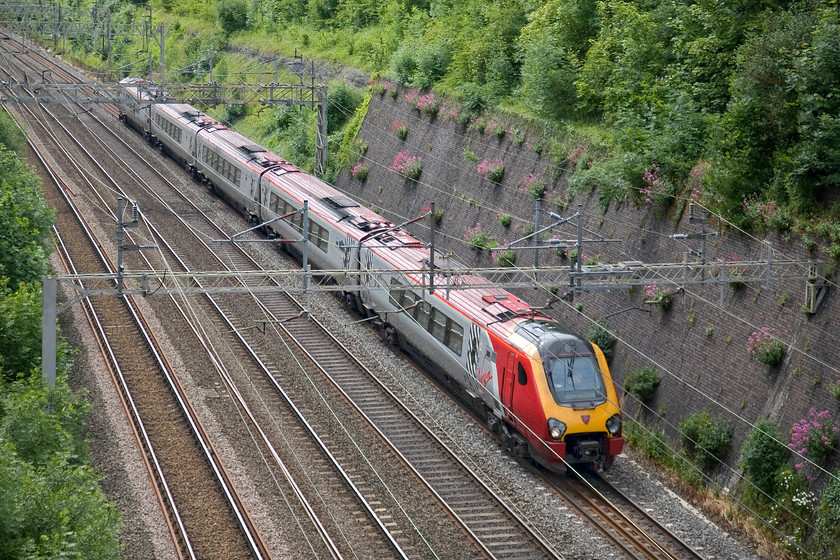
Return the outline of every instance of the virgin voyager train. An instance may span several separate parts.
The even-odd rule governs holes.
[[[555,320],[530,308],[524,301],[501,289],[476,286],[487,281],[467,274],[444,275],[438,268],[435,283],[439,288],[430,294],[426,275],[407,272],[428,269],[430,250],[418,239],[314,177],[187,104],[157,103],[154,94],[140,79],[123,79],[122,118],[257,225],[299,210],[308,201],[308,255],[313,266],[326,270],[354,269],[362,275],[335,279],[348,287],[341,298],[362,314],[370,317],[383,336],[420,357],[455,392],[481,414],[506,447],[518,456],[529,457],[550,468],[561,471],[569,464],[585,464],[592,468],[608,468],[623,447],[622,424],[616,391],[604,355],[596,345],[565,331]],[[263,226],[267,235],[299,240],[284,246],[299,254],[303,240],[301,212]],[[391,274],[363,275],[365,270],[387,270]],[[460,285],[458,289],[445,290],[445,283]]]

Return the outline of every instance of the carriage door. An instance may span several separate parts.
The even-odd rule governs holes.
[[[502,383],[502,395],[501,393],[502,403],[505,408],[505,418],[513,421],[513,414],[509,411],[512,407],[512,402],[514,385],[514,381],[517,377],[515,367],[515,353],[509,352],[504,372]]]

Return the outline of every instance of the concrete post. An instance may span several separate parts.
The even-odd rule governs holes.
[[[57,278],[44,276],[42,282],[42,379],[44,384],[49,387],[54,387],[56,382],[57,324],[57,305],[56,301],[57,291]]]

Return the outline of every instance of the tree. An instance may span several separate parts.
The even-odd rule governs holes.
[[[612,122],[625,111],[640,115],[644,114],[649,106],[664,98],[666,90],[661,79],[670,56],[666,48],[667,28],[656,21],[652,13],[643,11],[639,5],[623,1],[598,3],[601,21],[599,33],[586,54],[579,76],[577,86],[582,108],[590,112],[603,114],[608,121]]]
[[[219,0],[216,7],[219,25],[226,34],[231,34],[246,28],[248,21],[248,4],[247,0]]]
[[[810,44],[794,59],[790,82],[797,95],[798,105],[798,118],[795,123],[798,140],[790,149],[789,166],[789,198],[802,211],[818,202],[836,196],[836,190],[840,183],[840,19],[835,5],[819,11],[819,20],[810,36]]]
[[[6,149],[0,148],[0,233],[0,277],[9,278],[9,285],[15,286],[20,282],[37,282],[48,270],[48,256],[51,244],[50,230],[54,221],[54,211],[48,208],[42,198],[39,178],[12,152]]]
[[[598,31],[598,13],[595,0],[576,1],[564,0],[550,0],[528,16],[528,23],[523,27],[518,40],[521,49],[522,79],[522,92],[527,106],[538,114],[554,119],[569,118],[578,113],[576,84],[581,63]]]

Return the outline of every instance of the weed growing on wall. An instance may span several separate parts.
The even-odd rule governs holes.
[[[394,172],[404,176],[409,179],[414,180],[419,178],[422,168],[422,158],[412,155],[408,150],[398,153],[389,169]]]
[[[501,159],[497,159],[492,162],[484,159],[477,167],[477,173],[494,183],[500,183],[504,175],[505,167],[503,162]]]
[[[839,429],[832,421],[830,412],[826,410],[819,412],[814,408],[810,408],[808,416],[794,423],[791,430],[791,440],[788,447],[802,456],[816,462],[821,462],[833,451],[837,442]],[[796,463],[795,468],[800,469],[805,465],[805,461]]]
[[[497,246],[496,240],[489,234],[484,231],[480,223],[476,223],[473,227],[467,229],[464,238],[468,243],[470,249],[479,252],[485,249],[493,248]]]
[[[782,359],[784,352],[784,348],[782,343],[777,337],[777,330],[771,327],[763,327],[749,335],[747,343],[749,354],[761,363],[772,366],[777,365]]]

